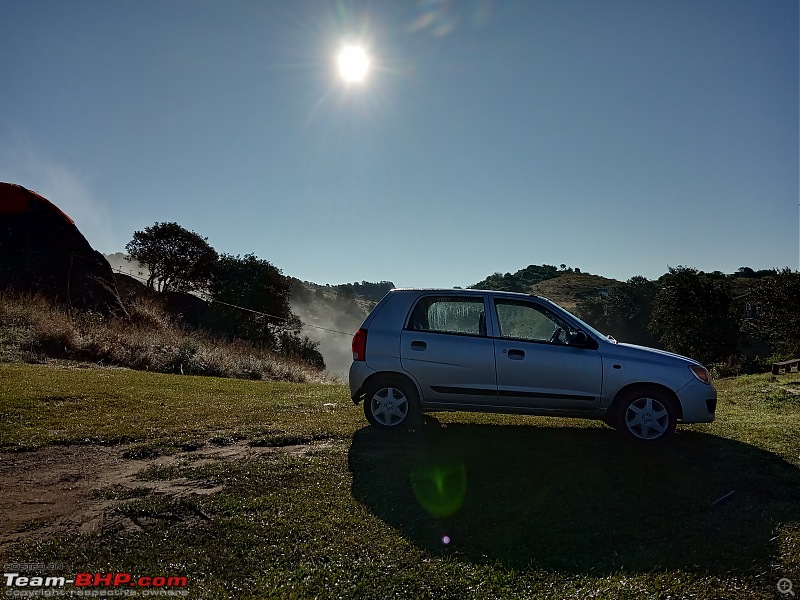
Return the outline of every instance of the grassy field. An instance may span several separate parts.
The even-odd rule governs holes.
[[[108,510],[137,525],[108,527],[89,534],[36,535],[1,552],[0,561],[57,562],[74,571],[129,571],[143,575],[186,575],[192,598],[777,598],[776,581],[786,576],[800,588],[800,376],[748,376],[717,381],[721,399],[715,424],[680,427],[672,443],[652,450],[632,445],[604,425],[587,421],[440,413],[413,432],[385,436],[369,428],[343,386],[238,380],[146,373],[120,369],[91,369],[14,364],[0,367],[0,460],[36,455],[53,446],[116,449],[125,463],[143,465],[133,484],[96,491],[114,504]],[[224,460],[197,460],[203,449],[242,445],[271,452]],[[174,495],[152,485],[176,480],[192,482],[215,493]],[[45,524],[33,521],[25,526],[34,533]],[[724,502],[712,503],[730,492],[736,492]]]

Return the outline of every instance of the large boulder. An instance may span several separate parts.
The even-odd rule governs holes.
[[[113,274],[110,266],[102,254],[94,250],[75,225],[73,220],[47,199],[19,185],[0,182],[0,291],[10,289],[20,292],[40,293],[60,303],[79,308],[114,309],[117,305]]]

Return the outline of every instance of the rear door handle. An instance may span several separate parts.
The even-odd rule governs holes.
[[[507,353],[509,358],[515,360],[521,360],[525,358],[525,353],[523,350],[515,349],[510,349]]]
[[[426,350],[427,346],[426,342],[422,341],[412,341],[410,345],[412,350],[421,351],[422,351]]]

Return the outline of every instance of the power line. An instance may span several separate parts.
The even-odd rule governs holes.
[[[337,330],[326,328],[320,326],[309,324],[304,323],[303,326],[308,327],[319,329],[330,332],[338,333],[344,335],[352,337],[354,333],[350,332],[344,332]]]
[[[288,318],[273,315],[263,312],[214,299],[206,294],[201,294],[199,297],[205,301],[220,304],[241,310],[249,312],[254,314],[284,321],[288,321]],[[348,336],[352,336],[353,332],[345,332],[315,325],[301,322],[302,326],[305,327],[313,328]],[[121,268],[117,268],[115,272],[126,275],[138,280],[146,283],[147,279],[134,275],[132,272],[128,273],[124,272]]]

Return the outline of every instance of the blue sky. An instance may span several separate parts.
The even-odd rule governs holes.
[[[218,251],[264,257],[291,276],[320,283],[389,279],[401,286],[467,286],[496,271],[515,271],[529,264],[562,264],[623,280],[638,274],[657,278],[671,265],[689,265],[705,270],[799,266],[798,177],[798,3],[794,0],[442,0],[363,2],[194,0],[86,1],[4,0],[0,5],[0,181],[15,182],[42,193],[68,213],[95,247],[107,254],[122,250],[134,231],[159,221],[175,221],[204,235]],[[343,43],[363,43],[371,57],[372,69],[362,84],[344,84],[335,70],[335,55]]]

